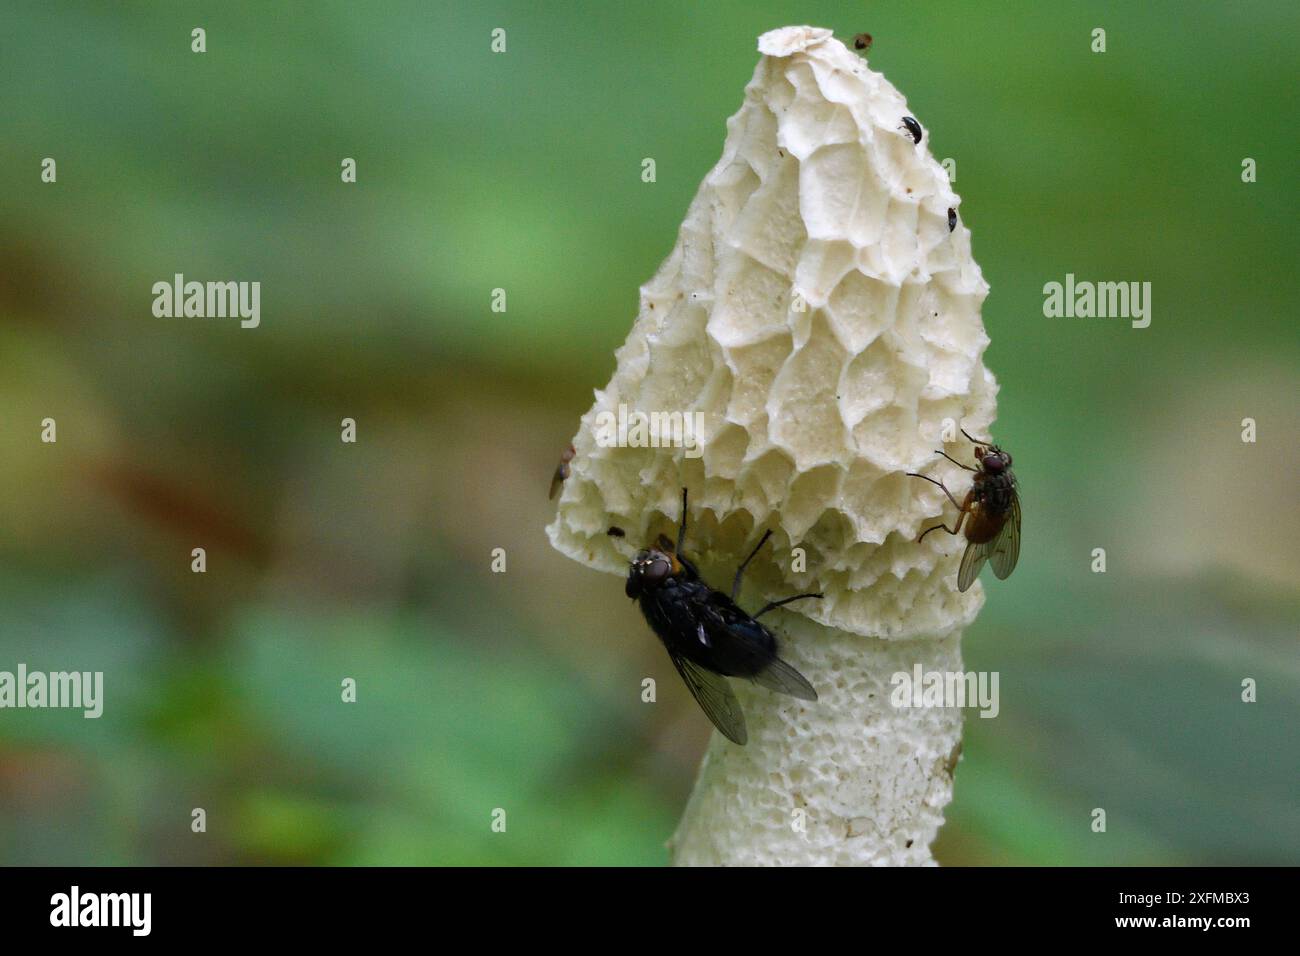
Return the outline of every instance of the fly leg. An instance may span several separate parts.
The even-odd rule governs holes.
[[[964,508],[963,504],[959,503],[957,500],[942,482],[924,475],[913,473],[906,473],[908,476],[917,477],[935,484],[942,489],[952,503],[960,509]]]
[[[943,450],[936,450],[938,454],[942,455],[945,458],[962,469],[973,472],[979,471],[978,469],[965,465],[948,455]]]
[[[743,573],[746,567],[766,542],[773,532],[768,529],[750,554],[740,566],[737,571],[733,584],[731,598],[733,602],[737,599],[741,585]],[[770,610],[803,598],[823,598],[821,593],[807,593],[768,603],[756,614],[752,616],[755,620]]]
[[[682,511],[678,537],[675,553],[681,555],[687,528],[687,488],[683,487],[682,492]]]
[[[959,515],[955,528],[949,529],[946,525],[942,524],[926,529],[917,539],[918,545],[924,537],[931,532],[940,528],[955,536],[959,533],[965,518],[970,511],[970,507],[974,492],[973,488],[966,496],[963,502],[958,505],[959,511]],[[950,499],[953,497],[949,494]],[[946,488],[943,489],[947,492]]]
[[[941,528],[953,536],[957,535],[960,531],[966,512],[962,511],[959,516],[956,527],[950,529],[944,524],[933,526],[927,529],[918,537],[917,541],[918,545],[928,533]]]
[[[771,535],[772,531],[768,529],[750,554],[738,568],[735,576],[731,593],[731,598],[734,603],[740,590],[743,573],[747,566]]]
[[[821,593],[808,593],[798,595],[777,601],[770,602],[752,617],[756,620],[764,614],[773,609],[800,599],[809,598],[821,599],[825,596]]]

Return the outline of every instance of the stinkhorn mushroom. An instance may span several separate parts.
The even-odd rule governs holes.
[[[722,157],[699,186],[671,254],[641,292],[638,319],[617,355],[616,372],[581,421],[550,541],[562,553],[598,569],[626,576],[628,543],[644,544],[676,527],[683,486],[690,489],[688,550],[712,585],[725,589],[737,564],[767,528],[775,535],[747,569],[746,608],[801,592],[822,592],[825,599],[799,601],[769,617],[787,659],[815,686],[820,699],[807,703],[732,679],[748,720],[749,743],[739,747],[715,732],[678,831],[669,843],[676,864],[926,864],[952,790],[962,715],[956,708],[892,706],[893,674],[961,671],[959,636],[983,603],[979,586],[962,595],[953,584],[962,541],[939,534],[917,544],[918,531],[945,512],[942,491],[905,473],[961,474],[934,453],[943,440],[961,442],[956,426],[984,435],[994,417],[996,382],[981,360],[988,342],[979,312],[988,288],[970,252],[970,232],[949,216],[960,204],[942,167],[902,120],[912,115],[901,93],[825,29],[789,26],[759,37],[760,60],[738,113],[730,119]],[[625,530],[629,543],[607,534],[611,525]],[[951,451],[965,461],[970,449],[964,443]]]

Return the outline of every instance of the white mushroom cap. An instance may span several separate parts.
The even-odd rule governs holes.
[[[949,800],[962,716],[958,708],[894,706],[892,674],[961,671],[959,635],[983,602],[980,587],[959,594],[953,580],[964,542],[939,532],[917,544],[919,528],[955,511],[939,489],[904,473],[925,468],[963,495],[970,478],[934,453],[945,430],[954,456],[967,461],[972,451],[955,427],[985,436],[994,416],[996,384],[981,360],[987,343],[979,312],[987,291],[964,224],[949,232],[948,210],[960,204],[925,135],[918,146],[900,122],[910,111],[900,92],[824,29],[789,27],[760,37],[760,60],[740,111],[730,119],[722,157],[702,182],[667,261],[642,289],[640,314],[618,356],[615,373],[582,421],[550,540],[562,552],[602,570],[626,574],[628,550],[673,529],[680,515],[680,488],[691,489],[687,551],[700,561],[706,580],[721,588],[765,527],[775,536],[746,573],[764,600],[821,590],[826,599],[799,601],[769,617],[787,658],[818,690],[817,702],[803,702],[732,680],[747,717],[749,743],[738,747],[716,734],[671,848],[678,864],[926,864]],[[596,433],[622,406],[626,413],[701,413],[700,448],[606,447]],[[625,528],[629,541],[617,543],[605,533],[611,524]],[[806,550],[806,570],[795,571],[794,546]]]
[[[904,475],[932,464],[945,419],[981,435],[993,418],[996,383],[981,361],[987,341],[979,313],[988,287],[970,253],[970,233],[961,223],[950,233],[947,212],[961,203],[924,139],[917,146],[900,122],[910,111],[901,93],[825,29],[787,26],[759,38],[760,60],[740,111],[730,119],[722,157],[700,185],[669,257],[641,291],[641,313],[618,355],[615,373],[581,423],[557,518],[547,531],[557,550],[602,570],[626,574],[626,548],[605,535],[616,524],[639,546],[676,523],[682,486],[691,489],[690,549],[725,573],[765,527],[777,531],[772,544],[750,568],[768,598],[817,589],[827,599],[794,607],[823,624],[858,634],[899,638],[941,633],[963,626],[979,607],[979,588],[961,596],[951,584],[960,543],[941,533],[915,544],[922,523],[953,510],[938,488]],[[676,447],[604,447],[597,441],[601,413],[616,417],[622,405],[626,413],[701,413],[701,454]],[[790,548],[806,549],[807,572],[791,571]],[[966,461],[971,450],[964,440],[949,452]],[[937,475],[957,477],[961,472],[945,463]]]

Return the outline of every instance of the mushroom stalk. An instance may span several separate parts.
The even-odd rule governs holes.
[[[970,233],[954,216],[960,202],[900,93],[825,29],[790,26],[759,37],[760,59],[739,112],[730,119],[723,153],[690,206],[671,255],[641,291],[641,309],[610,382],[581,423],[550,538],[557,550],[599,569],[627,574],[626,546],[605,532],[616,525],[638,544],[675,528],[683,485],[691,489],[687,548],[710,583],[725,590],[735,569],[766,528],[775,534],[746,570],[748,609],[801,592],[822,591],[825,599],[798,601],[764,619],[779,637],[781,654],[815,686],[820,699],[808,703],[732,680],[749,724],[748,744],[739,747],[715,733],[671,848],[676,864],[926,864],[951,793],[962,715],[956,708],[904,705],[894,675],[961,672],[959,636],[983,603],[979,586],[960,595],[953,581],[962,542],[939,533],[917,544],[919,529],[945,513],[942,491],[905,473],[922,470],[956,480],[957,469],[934,454],[948,440],[953,456],[970,455],[957,427],[984,434],[994,415],[995,382],[981,361],[987,342],[979,313],[988,288],[970,254]]]

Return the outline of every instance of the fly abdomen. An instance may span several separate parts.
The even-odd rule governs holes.
[[[776,655],[776,641],[774,636],[762,623],[751,620],[731,622],[727,630],[725,639],[714,642],[712,653],[713,669],[729,676],[751,678],[766,668]]]
[[[643,614],[653,630],[670,652],[679,654],[719,674],[736,677],[751,677],[765,668],[776,655],[776,638],[764,625],[751,618],[701,581],[671,579],[654,591],[643,593],[638,602]]]

